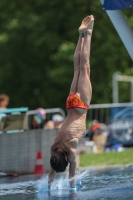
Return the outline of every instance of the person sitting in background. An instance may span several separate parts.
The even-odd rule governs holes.
[[[46,118],[46,113],[44,109],[42,108],[38,108],[36,109],[36,113],[33,117],[32,124],[31,123],[31,128],[34,129],[42,128],[42,124],[43,122]]]
[[[1,94],[0,97],[0,109],[6,109],[9,103],[10,98],[5,94]]]
[[[84,135],[84,137],[87,141],[88,140],[92,141],[94,136],[99,135],[103,133],[107,135],[108,135],[108,132],[107,125],[103,123],[101,123],[97,120],[95,120],[97,119],[93,120],[91,125],[89,129],[86,129],[86,131]]]
[[[93,120],[92,125],[90,129],[91,135],[91,141],[92,139],[94,134],[98,132],[102,132],[101,129],[101,125],[98,120]]]
[[[50,120],[44,125],[44,129],[48,129],[61,128],[63,120],[65,120],[63,118],[60,114],[56,114],[52,116],[52,120]]]

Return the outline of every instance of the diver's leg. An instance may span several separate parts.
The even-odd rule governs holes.
[[[90,53],[91,39],[93,26],[94,20],[93,16],[90,16],[90,22],[89,22],[91,25],[84,34],[84,41],[82,49],[80,55],[80,73],[78,81],[78,84],[77,93],[84,102],[85,103],[88,105],[90,104],[90,102],[92,94],[92,89],[90,79],[90,63],[89,59],[90,57]]]
[[[77,44],[74,55],[74,75],[72,83],[70,89],[70,94],[72,93],[76,93],[77,91],[78,80],[79,76],[80,68],[80,54],[82,46],[83,40],[84,40],[82,36],[83,35],[79,35],[78,43]]]

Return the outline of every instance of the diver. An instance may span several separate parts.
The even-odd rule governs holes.
[[[51,147],[51,156],[50,161],[51,169],[49,173],[48,180],[48,188],[50,189],[51,184],[54,180],[56,173],[60,172],[64,172],[69,162],[69,182],[71,188],[75,188],[76,182],[75,178],[76,168],[76,149],[79,141],[86,129],[86,120],[87,110],[89,109],[89,105],[91,100],[92,93],[92,89],[90,79],[90,62],[89,60],[90,54],[91,38],[93,29],[94,21],[94,17],[91,15],[84,18],[79,29],[79,37],[78,41],[74,55],[74,75],[73,80],[71,86],[69,95],[66,101],[66,107],[68,114],[55,139],[54,143]]]

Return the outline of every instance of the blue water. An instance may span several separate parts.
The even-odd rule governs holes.
[[[64,174],[58,175],[54,183],[51,188],[50,192],[47,191],[47,180],[48,178],[46,174],[42,177],[30,176],[22,176],[18,178],[0,178],[0,200],[113,200],[111,199],[120,200],[133,200],[133,169],[127,168],[123,169],[119,169],[97,170],[87,170],[78,172],[77,177],[77,183],[82,182],[82,188],[75,190],[77,191],[72,191],[68,189],[61,189],[69,186],[68,178],[68,174]]]

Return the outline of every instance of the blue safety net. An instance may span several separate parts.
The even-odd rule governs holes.
[[[103,6],[103,10],[119,10],[124,9],[133,8],[133,0],[104,0]]]

